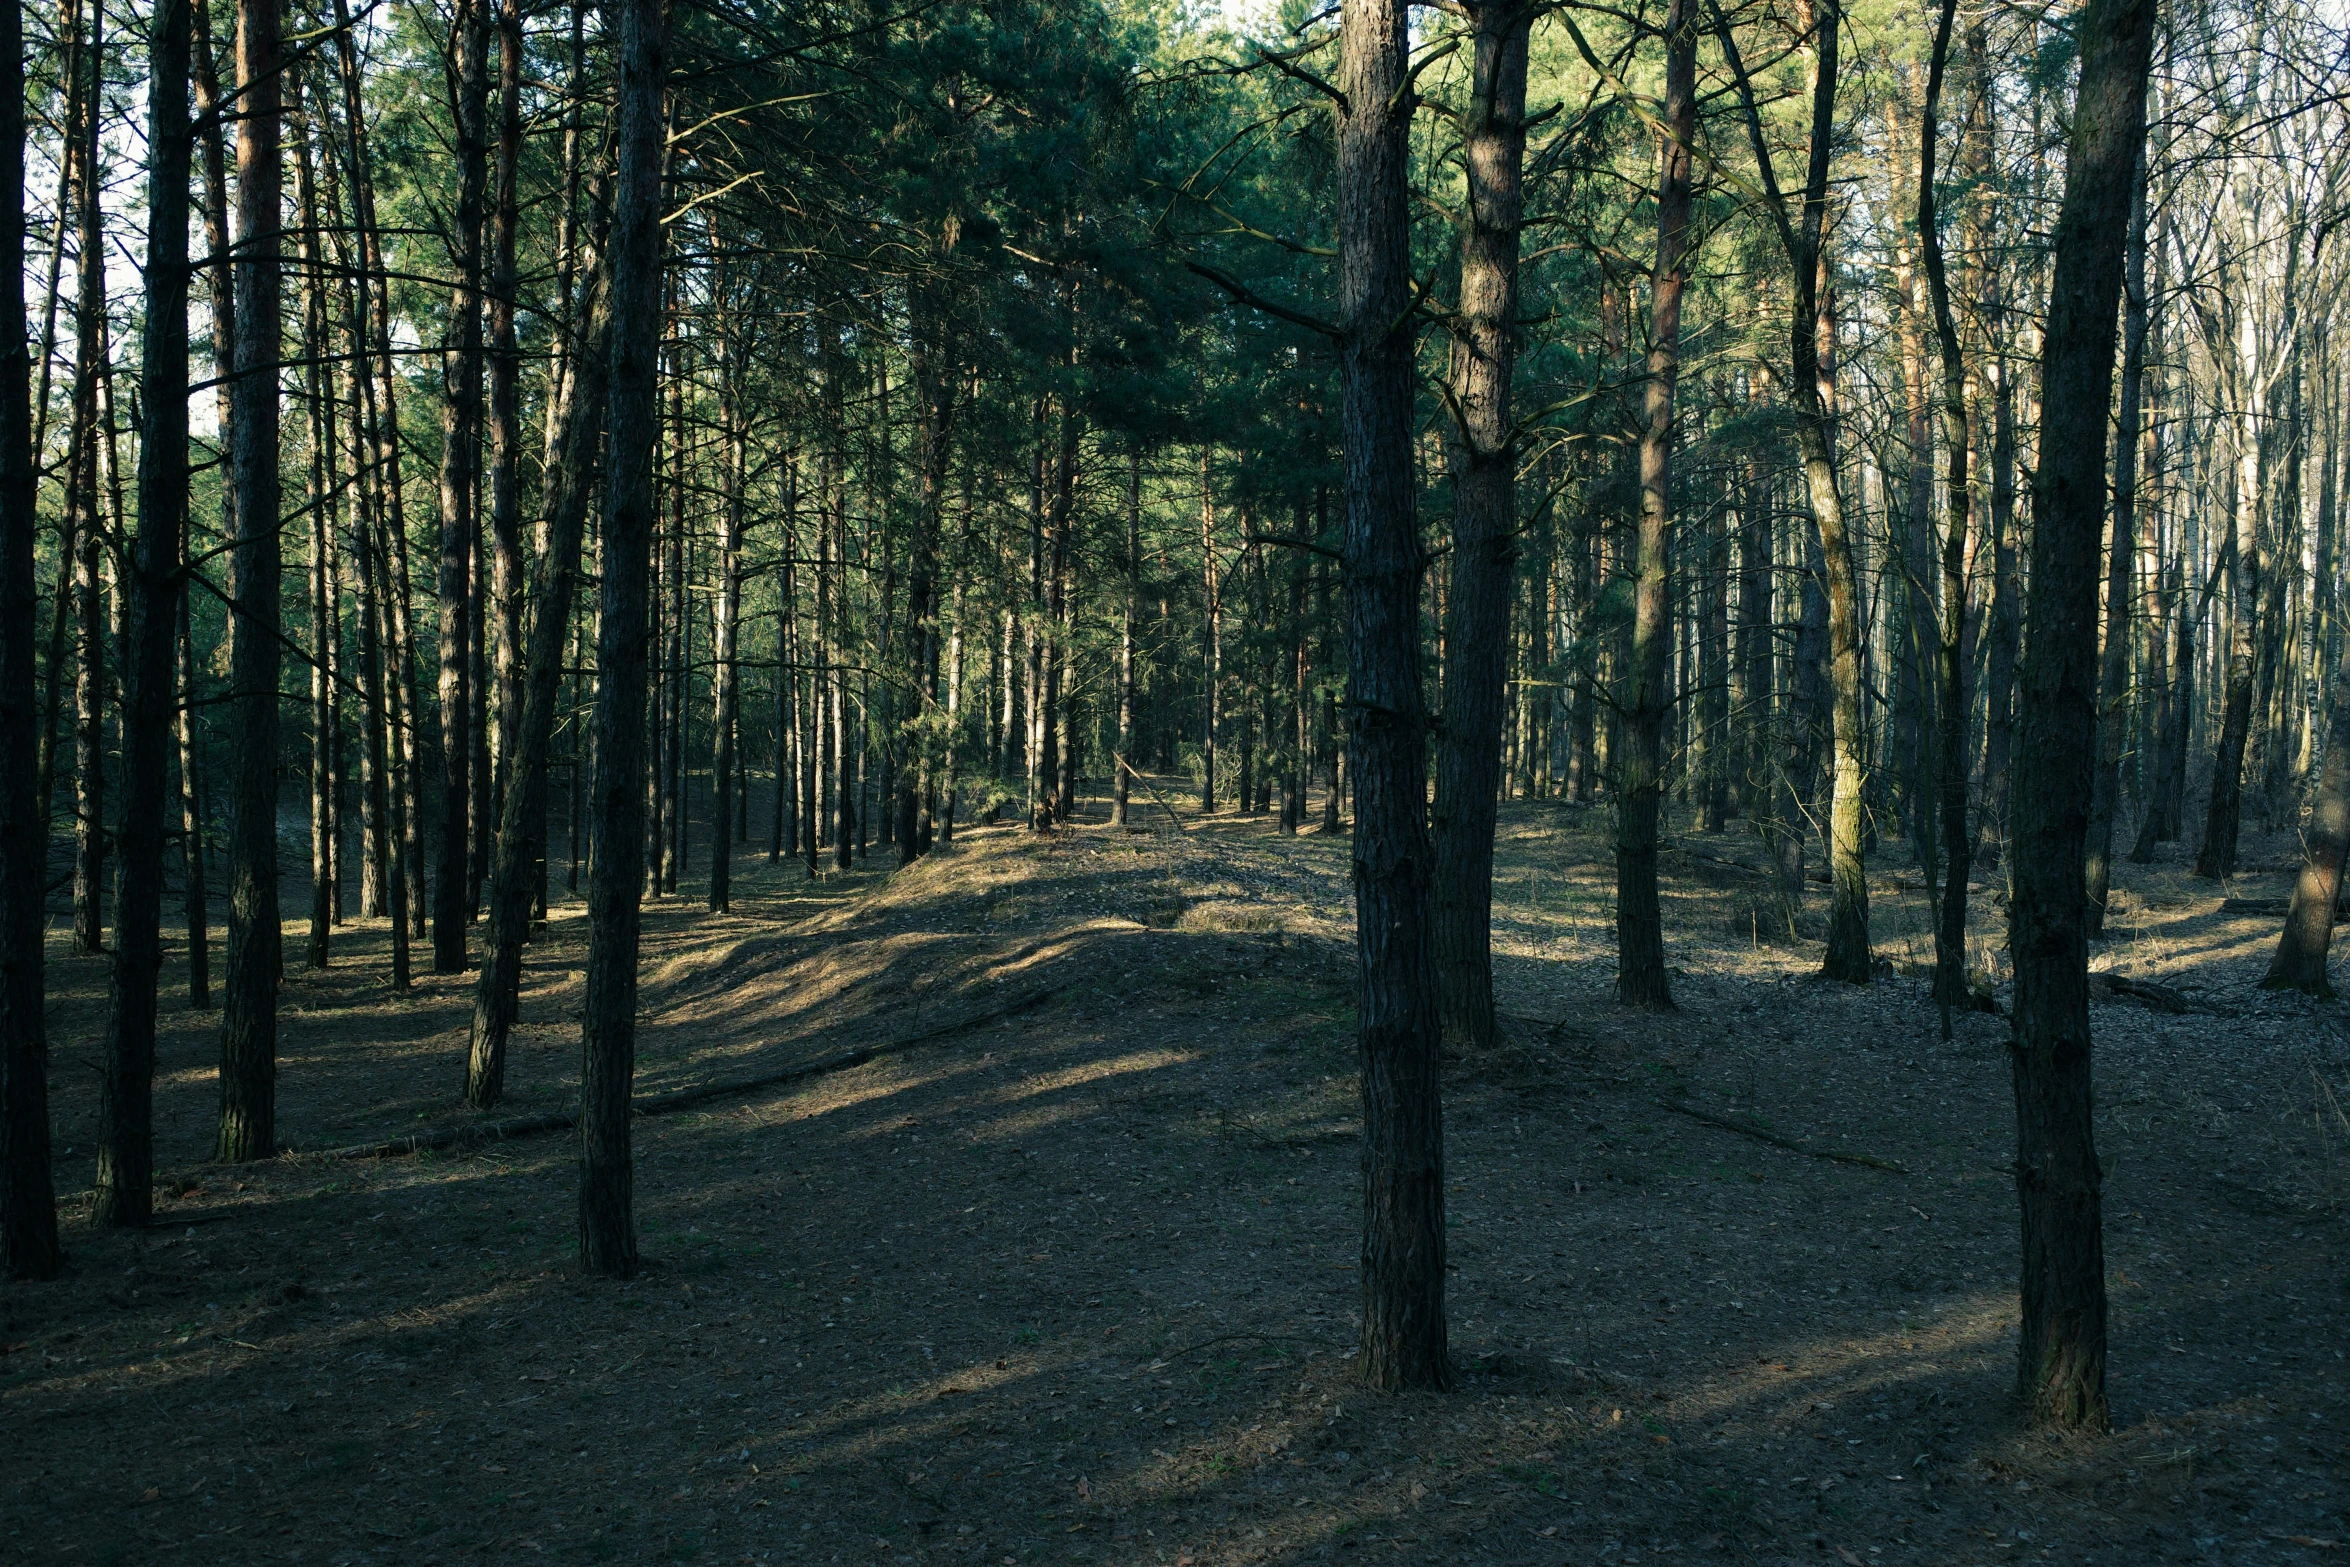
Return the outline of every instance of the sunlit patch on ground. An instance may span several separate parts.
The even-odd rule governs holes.
[[[2127,867],[2103,966],[2177,987],[2194,1011],[2097,1008],[2117,1432],[2053,1443],[2010,1426],[2014,1227],[2003,1023],[1968,1014],[1947,1044],[1911,972],[1861,992],[1816,983],[1817,946],[1760,932],[1753,838],[1685,836],[1664,863],[1677,1014],[1628,1017],[1611,1004],[1613,866],[1599,813],[1505,807],[1494,882],[1504,1049],[1457,1063],[1446,1086],[1455,1393],[1371,1398],[1351,1378],[1357,1179],[1346,841],[1280,835],[1262,818],[1109,829],[1098,808],[1051,842],[985,828],[902,876],[740,866],[735,914],[711,920],[688,897],[647,905],[642,1087],[647,1093],[876,1048],[870,1064],[637,1125],[641,1280],[612,1285],[572,1273],[572,1147],[548,1136],[419,1158],[208,1166],[216,1022],[167,1008],[158,1098],[165,1223],[137,1236],[93,1234],[84,1217],[104,964],[53,950],[58,1138],[73,1272],[0,1297],[0,1557],[45,1562],[583,1562],[1655,1563],[2327,1562],[2345,1541],[2341,1208],[2350,1174],[2350,1056],[2336,1009],[2255,990],[2274,920],[2231,914],[2176,866]],[[289,969],[280,1103],[286,1140],[316,1150],[454,1123],[473,976],[422,977],[409,997],[385,992],[381,925],[341,930],[332,970]],[[528,958],[509,1109],[554,1108],[573,1093],[584,922],[563,904]],[[1872,904],[1880,952],[1900,968],[1931,958],[1923,886],[1884,852]],[[2281,896],[2290,844],[2253,845],[2235,897]],[[1972,938],[1994,970],[2000,912],[1983,884]]]

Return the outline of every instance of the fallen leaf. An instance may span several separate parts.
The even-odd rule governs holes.
[[[1838,1552],[1839,1558],[1850,1567],[1867,1567],[1861,1558],[1848,1549],[1839,1547]]]

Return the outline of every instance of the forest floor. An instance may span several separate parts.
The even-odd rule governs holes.
[[[573,1144],[559,1134],[391,1159],[331,1151],[457,1122],[470,975],[385,994],[381,923],[345,926],[330,970],[310,971],[289,923],[277,1161],[209,1166],[217,1021],[167,1003],[156,1113],[169,1194],[152,1231],[93,1232],[86,1193],[105,962],[51,947],[55,1108],[71,1267],[61,1283],[0,1288],[0,1558],[44,1563],[881,1562],[1228,1564],[1314,1562],[1963,1564],[2343,1561],[2350,1534],[2350,1369],[2343,1347],[2350,1051],[2341,1008],[2255,989],[2278,920],[2230,911],[2175,863],[2121,867],[2122,899],[2096,966],[2174,987],[2175,1014],[2117,995],[2096,1010],[2115,1432],[2054,1441],[2012,1423],[2016,1247],[2004,1022],[1970,1013],[1944,1043],[1913,965],[1931,952],[1917,876],[1893,844],[1876,856],[1875,936],[1895,975],[1863,990],[1816,981],[1817,942],[1772,945],[1755,909],[1752,836],[1683,834],[1665,864],[1677,1014],[1630,1015],[1612,1005],[1612,862],[1599,813],[1505,806],[1497,860],[1496,962],[1510,1045],[1448,1069],[1453,1393],[1369,1396],[1351,1376],[1358,1215],[1346,841],[1231,817],[1180,822],[1138,801],[1133,832],[1090,819],[1048,840],[983,828],[901,876],[746,866],[734,915],[713,919],[688,895],[647,905],[639,1090],[651,1093],[894,1044],[863,1065],[637,1122],[636,1201],[647,1271],[630,1284],[581,1278],[572,1266]],[[561,1107],[573,1092],[584,919],[564,904],[531,956],[506,1114]],[[2292,844],[2255,840],[2234,897],[2281,898]],[[1986,968],[2002,920],[1989,885],[1974,900]]]

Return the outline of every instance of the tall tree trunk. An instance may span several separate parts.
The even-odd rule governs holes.
[[[387,895],[394,904],[391,938],[392,984],[401,991],[408,985],[410,933],[425,925],[424,782],[420,752],[421,703],[419,699],[413,605],[406,532],[389,283],[375,207],[360,67],[346,0],[335,0],[337,58],[342,82],[347,169],[362,282],[354,300],[369,319],[359,324],[370,350],[358,379],[371,443],[370,461],[381,611],[385,633],[386,689],[391,759],[387,782],[393,852],[389,858]]]
[[[667,639],[665,723],[655,757],[656,791],[664,801],[656,841],[660,858],[654,888],[663,895],[676,893],[689,845],[685,765],[691,659],[687,582],[687,512],[689,433],[686,427],[684,388],[691,372],[682,342],[675,357],[670,390],[673,459],[666,474],[670,495],[667,580],[669,599],[666,613],[654,622]]]
[[[737,361],[741,346],[729,341],[718,374],[724,391],[719,415],[721,452],[720,585],[713,635],[713,835],[707,906],[712,913],[728,913],[731,894],[732,848],[727,816],[738,758],[736,735],[739,704],[738,638],[743,586],[744,493],[748,435],[743,423],[746,415],[737,402],[743,369]]]
[[[965,648],[966,583],[958,573],[952,592],[945,692],[943,776],[939,791],[941,800],[936,842],[942,846],[952,842],[958,813]],[[967,471],[964,499],[964,536],[967,547],[971,506],[970,484]]]
[[[849,744],[848,696],[846,658],[848,652],[847,511],[845,453],[837,450],[830,495],[831,579],[830,653],[826,671],[829,708],[828,754],[831,765],[830,787],[834,803],[833,842],[835,869],[845,871],[853,867],[858,829],[856,793],[857,762]]]
[[[25,334],[16,327],[0,334],[0,1262],[13,1279],[54,1279],[60,1266],[51,1157],[44,1008],[44,896],[46,849],[36,792],[39,747],[35,674],[37,475],[29,397],[31,371]],[[0,4],[0,189],[23,190],[25,96],[22,3]],[[0,215],[0,321],[23,322],[25,206],[20,199]]]
[[[189,599],[183,577],[177,616],[178,703],[175,717],[189,978],[189,1004],[192,1010],[209,1010],[211,1003],[208,914],[204,844],[205,829],[198,786],[199,767],[196,724],[197,688]]]
[[[636,1272],[631,1131],[640,906],[644,876],[644,793],[648,624],[647,597],[656,506],[652,461],[659,425],[657,376],[662,322],[664,124],[665,18],[660,0],[611,0],[607,19],[618,39],[617,176],[612,234],[612,306],[596,723],[597,762],[583,1034],[579,1233],[581,1264],[589,1272],[625,1278]]]
[[[1726,512],[1707,520],[1704,531],[1694,669],[1692,786],[1696,796],[1698,831],[1719,834],[1731,809],[1734,747],[1727,715],[1730,668],[1731,527]]]
[[[141,1228],[152,1218],[152,1101],[168,776],[175,702],[174,655],[182,592],[188,461],[188,199],[192,161],[189,110],[191,0],[160,0],[149,32],[148,221],[141,376],[141,456],[137,486],[138,533],[130,554],[125,610],[122,708],[124,801],[114,955],[100,1109],[94,1221],[103,1226]]]
[[[1976,855],[1994,864],[2003,860],[2008,839],[2015,673],[2021,649],[2023,584],[2014,514],[2016,455],[2012,365],[2003,352],[1992,357],[1993,399],[1988,520],[1993,546],[1993,571],[1984,682],[1985,730],[1982,799],[1976,842]]]
[[[1638,449],[1640,500],[1631,655],[1631,701],[1624,728],[1625,753],[1618,764],[1617,890],[1618,1000],[1629,1007],[1671,1009],[1656,876],[1667,718],[1671,697],[1672,620],[1669,582],[1674,528],[1671,466],[1687,237],[1691,208],[1692,151],[1696,132],[1695,69],[1697,26],[1688,0],[1673,0],[1665,16],[1665,89],[1657,201],[1659,233],[1652,288],[1644,421]]]
[[[2131,663],[2130,605],[2137,552],[2136,520],[2142,399],[2149,311],[2145,276],[2148,164],[2141,154],[2133,179],[2123,286],[2123,339],[2112,479],[2111,528],[2106,578],[2105,640],[2101,662],[2097,748],[2086,849],[2085,937],[2102,939],[2110,886],[2114,824],[2120,796],[2127,695]]]
[[[486,404],[489,508],[489,578],[487,589],[488,722],[483,726],[491,763],[487,779],[477,781],[477,796],[486,785],[488,806],[477,813],[475,839],[481,840],[498,822],[508,790],[521,715],[523,672],[524,556],[521,536],[520,421],[518,402],[520,363],[515,317],[519,166],[522,27],[519,0],[499,0],[497,15],[499,49],[497,137],[487,300],[489,333]],[[524,870],[534,903],[543,905],[546,833],[543,777],[534,796],[543,814],[526,832],[535,854]],[[493,842],[480,856],[485,872],[491,868],[496,850]]]
[[[795,656],[796,626],[795,556],[798,549],[798,460],[795,452],[786,458],[779,578],[777,587],[774,784],[773,817],[768,859],[771,866],[779,863],[788,845],[796,850],[799,816],[797,750],[799,730],[796,698],[799,682]]]
[[[461,973],[466,966],[473,748],[471,661],[474,563],[476,544],[475,483],[480,454],[483,359],[481,242],[487,158],[487,27],[483,13],[490,0],[460,0],[451,26],[455,68],[453,122],[458,189],[449,244],[455,277],[443,346],[442,459],[439,492],[440,541],[437,584],[439,615],[438,694],[442,768],[438,852],[432,914],[433,967],[437,973]]]
[[[1447,1034],[1480,1049],[1495,1042],[1490,932],[1492,859],[1516,541],[1515,482],[1518,450],[1512,414],[1528,43],[1533,11],[1513,0],[1477,0],[1468,10],[1475,37],[1470,101],[1462,129],[1467,188],[1460,230],[1460,320],[1451,352],[1448,401],[1455,412],[1447,442],[1453,490],[1453,542],[1445,635],[1446,663],[1433,818],[1434,880],[1432,906],[1440,1022]]]
[[[1044,747],[1039,767],[1045,791],[1046,825],[1056,825],[1066,820],[1074,804],[1076,752],[1072,714],[1076,687],[1070,671],[1074,647],[1073,527],[1083,419],[1064,397],[1060,411],[1060,434],[1054,468],[1054,491],[1049,513],[1049,549],[1045,622],[1047,630],[1043,722]]]
[[[606,415],[612,328],[601,271],[591,273],[577,317],[583,333],[553,415],[557,428],[542,511],[546,544],[534,593],[521,711],[505,781],[489,889],[488,931],[475,998],[465,1097],[475,1109],[490,1110],[502,1096],[508,1038],[517,1017],[521,951],[527,939],[536,867],[545,857],[547,774],[587,515],[593,502],[599,440]]]
[[[2188,725],[2193,705],[2193,622],[2188,604],[2182,563],[2170,568],[2158,568],[2157,612],[2150,640],[2149,660],[2155,710],[2149,727],[2152,741],[2145,765],[2145,806],[2130,857],[2133,863],[2151,863],[2157,844],[2177,839]]]
[[[279,443],[281,111],[280,14],[272,0],[239,0],[237,54],[239,99],[235,373],[228,470],[235,492],[230,675],[234,736],[234,786],[218,1158],[228,1163],[275,1155],[276,1008],[282,961],[276,828],[280,653]]]
[[[1811,117],[1806,172],[1798,214],[1789,213],[1765,139],[1761,113],[1727,19],[1717,16],[1717,30],[1740,93],[1748,136],[1792,275],[1794,301],[1790,339],[1791,388],[1807,496],[1820,537],[1827,614],[1834,777],[1829,836],[1833,897],[1823,975],[1854,984],[1871,980],[1868,898],[1863,852],[1867,750],[1857,569],[1836,466],[1833,385],[1833,291],[1826,254],[1827,203],[1843,11],[1837,0],[1821,0],[1802,9],[1809,31]]]
[[[1134,749],[1135,688],[1135,644],[1140,591],[1141,448],[1136,442],[1128,453],[1125,566],[1126,580],[1122,610],[1118,673],[1117,752],[1113,789],[1113,825],[1123,829],[1128,823],[1132,769],[1128,761]]]
[[[74,640],[74,852],[72,890],[73,948],[90,956],[102,951],[106,848],[106,769],[104,719],[106,688],[106,633],[101,580],[104,528],[100,496],[100,387],[107,351],[100,126],[103,97],[103,7],[93,7],[85,62],[90,70],[80,135],[77,223],[76,365],[72,454],[66,506],[75,516],[70,570]],[[61,603],[69,566],[60,554]]]
[[[1204,623],[1202,719],[1202,761],[1201,814],[1212,815],[1217,807],[1217,752],[1221,719],[1222,630],[1223,594],[1216,545],[1216,519],[1211,477],[1209,448],[1203,444],[1200,454],[1201,520]]]
[[[1309,646],[1305,596],[1312,557],[1301,552],[1288,562],[1289,594],[1284,662],[1289,690],[1289,752],[1282,826],[1285,834],[1294,835],[1303,829],[1307,804],[1307,773],[1312,761]],[[1308,542],[1308,512],[1301,498],[1295,524],[1301,542]]]
[[[1775,770],[1769,758],[1769,739],[1774,698],[1776,654],[1772,585],[1773,532],[1769,483],[1761,476],[1759,459],[1748,459],[1738,492],[1737,599],[1732,706],[1740,737],[1738,779],[1741,808],[1767,838],[1767,824],[1772,824],[1771,783]]]
[[[1415,98],[1406,72],[1408,7],[1399,0],[1346,0],[1342,18],[1337,145],[1342,414],[1352,771],[1356,799],[1353,878],[1357,906],[1358,1024],[1363,1120],[1360,1374],[1373,1388],[1444,1387],[1452,1380],[1444,1301],[1445,1233],[1439,1040],[1430,921],[1431,848],[1425,821],[1425,741],[1419,625],[1422,554],[1415,517],[1412,439],[1415,354],[1410,310],[1408,133]]]
[[[2350,658],[2344,658],[2337,672],[2333,705],[2301,867],[2273,958],[2261,982],[2264,989],[2296,989],[2326,999],[2335,994],[2327,973],[2327,961],[2341,892],[2346,850],[2350,850]]]
[[[2232,601],[2220,732],[2216,748],[2205,827],[2191,874],[2201,879],[2224,879],[2234,872],[2241,817],[2241,787],[2255,692],[2256,637],[2262,573],[2257,524],[2257,483],[2244,483],[2231,472],[2233,537],[2226,549]]]
[[[332,653],[340,633],[330,549],[338,492],[334,471],[333,371],[319,205],[311,148],[323,121],[322,106],[305,103],[305,74],[288,71],[289,118],[295,127],[295,170],[303,308],[303,401],[308,427],[306,515],[308,538],[307,579],[313,655],[310,661],[310,783],[311,888],[307,957],[309,967],[329,967],[333,918],[333,694],[337,663]]]
[[[912,709],[903,716],[892,742],[896,757],[895,837],[900,865],[909,863],[926,848],[930,836],[923,818],[928,797],[936,783],[934,773],[939,627],[939,561],[952,437],[962,377],[944,301],[919,297],[909,305],[913,338],[912,388],[916,414],[916,494],[913,537],[910,543],[905,617],[898,633],[899,691]]]
[[[2117,314],[2136,165],[2141,152],[2155,7],[2150,0],[2091,0],[2076,29],[2081,58],[2042,355],[2040,460],[2033,485],[2034,527],[2014,814],[2015,854],[2009,937],[2016,979],[2011,1062],[2018,1119],[2016,1174],[2022,1219],[2019,1392],[2034,1424],[2101,1428],[2107,1423],[2105,1286],[2100,1213],[2101,1171],[2095,1148],[2084,907],[2086,835],[2097,713],[2096,598]]]
[[[1933,995],[1940,1006],[1943,1037],[1951,1037],[1951,1009],[1967,1002],[1966,949],[1967,898],[1972,846],[1967,817],[1967,735],[1969,707],[1965,685],[1967,566],[1972,494],[1969,484],[1969,428],[1964,357],[1952,307],[1940,234],[1936,185],[1940,102],[1957,0],[1942,0],[1922,112],[1918,217],[1922,257],[1940,354],[1945,523],[1941,543],[1941,597],[1936,654],[1935,792],[1943,859]]]

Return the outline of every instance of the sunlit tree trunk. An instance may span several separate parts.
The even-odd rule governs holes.
[[[1433,823],[1433,931],[1441,1023],[1448,1034],[1476,1047],[1490,1046],[1495,1035],[1491,953],[1491,882],[1513,570],[1517,554],[1516,469],[1519,451],[1513,417],[1528,38],[1533,11],[1513,0],[1479,0],[1467,9],[1475,37],[1470,99],[1462,128],[1466,184],[1460,230],[1460,307],[1448,376],[1452,421],[1447,433],[1453,497],[1453,539]]]
[[[1717,15],[1716,28],[1739,91],[1751,147],[1791,274],[1790,389],[1807,498],[1820,541],[1820,575],[1824,585],[1833,783],[1828,839],[1833,894],[1823,974],[1853,984],[1872,978],[1867,887],[1863,856],[1867,755],[1859,590],[1852,542],[1836,465],[1833,380],[1834,290],[1827,259],[1827,209],[1843,12],[1835,0],[1801,6],[1810,78],[1810,122],[1807,164],[1798,210],[1791,212],[1778,184],[1757,101],[1728,20]],[[1812,707],[1798,700],[1799,718]]]

